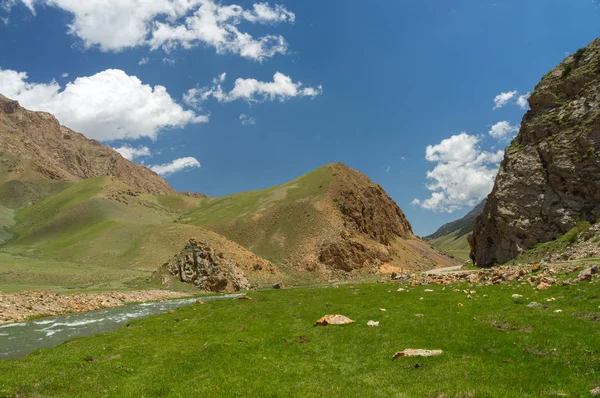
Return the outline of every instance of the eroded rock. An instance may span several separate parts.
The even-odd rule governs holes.
[[[171,274],[178,277],[181,282],[192,283],[199,288],[205,291],[220,292],[231,292],[241,290],[247,290],[252,287],[242,271],[237,265],[235,261],[226,258],[222,253],[217,251],[205,241],[199,241],[192,237],[182,251],[169,262],[165,266]]]

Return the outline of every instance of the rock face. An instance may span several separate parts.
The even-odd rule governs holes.
[[[102,176],[113,176],[135,189],[144,193],[176,195],[176,191],[171,188],[165,180],[149,169],[131,162],[112,149],[60,125],[57,119],[49,113],[28,111],[20,106],[18,102],[0,95],[0,155],[9,154],[29,163],[34,172],[48,179],[60,181],[77,181],[88,178]],[[18,169],[14,172],[19,173]]]
[[[338,237],[322,245],[320,250],[319,261],[327,266],[337,270],[350,271],[365,268],[370,265],[379,266],[384,263],[391,261],[395,254],[390,244],[398,239],[414,237],[411,226],[402,211],[381,186],[376,184],[365,175],[356,171],[341,163],[335,163],[329,167],[336,177],[330,185],[328,194],[342,221],[342,229]]]
[[[600,39],[596,39],[587,47],[566,58],[561,64],[543,78],[529,98],[530,109],[523,118],[520,131],[506,151],[492,192],[482,213],[476,220],[471,247],[480,266],[487,266],[508,261],[538,243],[553,240],[569,231],[577,222],[586,220],[594,224],[600,215]]]
[[[192,283],[199,288],[205,291],[218,292],[230,292],[250,289],[251,285],[240,268],[237,265],[235,261],[225,258],[223,254],[218,252],[205,241],[199,242],[193,237],[178,255],[165,265],[171,274],[178,277],[181,282]]]
[[[344,218],[344,226],[359,232],[384,245],[389,245],[391,241],[397,237],[405,237],[412,236],[412,228],[399,206],[394,202],[380,185],[376,184],[365,175],[339,163],[332,165],[332,170],[338,175],[344,175],[343,179],[339,179],[331,186],[331,192]]]

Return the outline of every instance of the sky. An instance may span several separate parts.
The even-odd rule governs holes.
[[[429,235],[444,223],[460,218],[491,191],[503,150],[518,131],[521,119],[528,109],[527,97],[541,77],[565,58],[600,35],[600,8],[594,0],[430,0],[408,1],[376,0],[283,0],[275,2],[196,0],[0,0],[0,92],[30,109],[52,112],[62,124],[118,150],[122,155],[159,173],[177,190],[202,192],[214,197],[281,184],[330,162],[342,162],[374,179],[400,205],[417,235]]]

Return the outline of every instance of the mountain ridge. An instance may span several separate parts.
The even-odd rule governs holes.
[[[178,194],[167,182],[150,169],[134,163],[124,158],[111,148],[61,125],[55,117],[49,113],[30,111],[20,106],[18,102],[0,95],[0,154],[9,154],[15,156],[21,161],[27,161],[28,165],[15,165],[21,176],[28,180],[40,177],[56,181],[78,181],[88,178],[107,175],[116,177],[131,187],[143,193],[174,195]]]

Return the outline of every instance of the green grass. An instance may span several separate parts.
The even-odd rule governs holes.
[[[143,277],[147,278],[150,273],[132,270],[126,270],[96,266],[79,264],[61,261],[46,260],[11,255],[7,253],[0,253],[0,291],[7,292],[35,289],[63,290],[68,289],[86,290],[109,289],[120,289],[127,288],[127,283],[133,279]]]
[[[467,397],[532,397],[562,394],[585,396],[600,383],[599,287],[597,283],[552,288],[541,293],[523,285],[502,285],[479,287],[471,300],[447,287],[433,286],[434,292],[426,293],[423,286],[410,288],[410,292],[396,292],[397,284],[347,285],[336,288],[308,288],[252,292],[250,301],[235,300],[184,307],[172,313],[133,322],[119,331],[73,340],[55,348],[39,350],[20,360],[0,362],[0,396],[118,396],[122,397],[187,396],[383,396],[436,397],[440,395]],[[406,348],[442,349],[445,353],[440,357],[391,359],[394,352]],[[313,327],[315,320],[327,313],[340,313],[355,319],[356,323],[344,326]],[[543,303],[548,309],[527,308],[526,304],[533,300]],[[365,325],[369,319],[380,321],[380,327],[370,328]],[[524,299],[511,299],[513,293],[524,294]],[[553,296],[557,301],[545,302]]]

